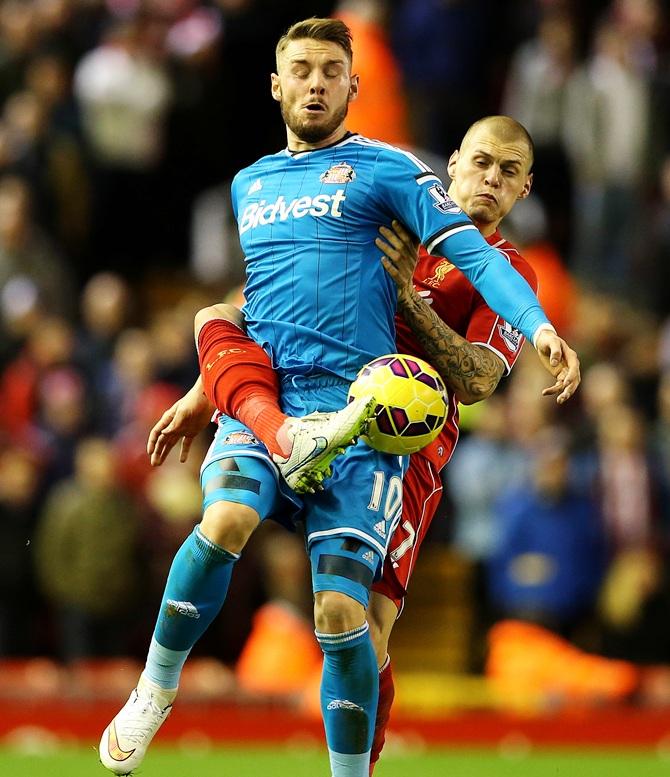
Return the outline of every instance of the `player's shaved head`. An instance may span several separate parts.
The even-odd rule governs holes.
[[[468,215],[485,237],[492,234],[517,201],[528,196],[532,186],[533,142],[525,127],[511,117],[498,115],[485,117],[474,123],[467,131],[458,150],[452,153],[447,168],[452,183],[449,189],[449,195]]]
[[[346,24],[340,20],[336,19],[311,17],[293,24],[279,40],[276,49],[276,61],[278,70],[281,57],[289,43],[293,41],[306,39],[334,43],[342,48],[350,65],[353,59],[352,40],[352,33]]]
[[[534,161],[534,143],[528,131],[522,124],[511,117],[503,115],[491,115],[483,118],[475,122],[470,126],[462,140],[460,148],[464,150],[475,137],[482,131],[488,132],[504,143],[513,143],[521,141],[526,145],[528,152],[528,173],[531,169]]]

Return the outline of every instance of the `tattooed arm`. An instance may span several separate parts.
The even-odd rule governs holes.
[[[408,324],[427,355],[430,363],[434,366],[451,390],[455,392],[461,404],[472,404],[487,398],[493,393],[504,373],[504,365],[501,359],[489,349],[472,343],[465,339],[443,322],[427,302],[412,289],[412,293],[400,296],[398,301],[400,313]]]
[[[398,286],[398,307],[401,314],[412,330],[432,364],[462,404],[471,404],[485,399],[493,393],[504,372],[504,362],[489,349],[469,342],[442,321],[429,304],[418,295],[413,285],[412,278],[417,257],[416,245],[412,241],[410,235],[395,221],[392,230],[383,227],[379,230],[387,242],[378,237],[376,244],[385,254],[381,261]]]

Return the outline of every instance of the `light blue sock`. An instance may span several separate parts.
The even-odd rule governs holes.
[[[315,633],[324,653],[324,662],[321,689],[321,704],[331,765],[332,777],[368,777],[370,756],[378,697],[378,666],[369,633],[368,623],[358,628],[341,634]]]
[[[145,669],[148,678],[165,688],[177,688],[182,667],[192,647],[203,634],[219,612],[225,600],[234,564],[240,555],[227,551],[206,538],[197,526],[182,545],[175,556],[168,577]]]

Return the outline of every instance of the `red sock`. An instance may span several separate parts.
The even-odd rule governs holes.
[[[271,453],[285,454],[277,439],[277,433],[287,417],[281,410],[278,402],[279,384],[270,360],[264,350],[232,322],[222,319],[214,319],[206,323],[199,332],[198,345],[200,367],[205,393],[218,410],[241,421],[263,442]]]
[[[385,742],[385,736],[390,716],[391,707],[394,699],[395,691],[394,683],[391,664],[389,659],[379,674],[379,697],[375,725],[374,737],[371,751],[370,768],[369,774],[372,775],[377,761],[378,761]]]

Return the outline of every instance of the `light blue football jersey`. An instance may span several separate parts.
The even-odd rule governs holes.
[[[297,153],[286,150],[263,158],[238,173],[232,184],[232,201],[247,266],[246,303],[244,310],[249,334],[270,353],[275,367],[290,374],[332,373],[350,382],[363,364],[377,356],[395,351],[394,319],[397,297],[396,286],[381,264],[381,253],[374,243],[380,226],[397,219],[417,235],[430,252],[445,255],[478,287],[492,307],[529,337],[547,319],[528,285],[495,250],[491,249],[461,209],[449,198],[443,184],[430,168],[409,152],[350,133],[331,147]]]

